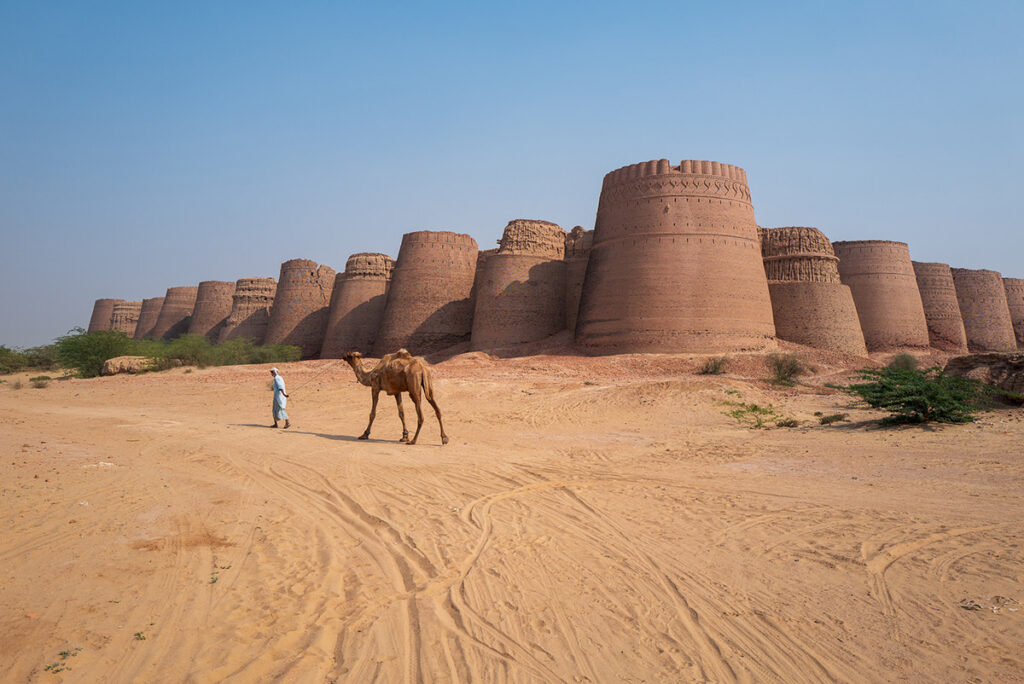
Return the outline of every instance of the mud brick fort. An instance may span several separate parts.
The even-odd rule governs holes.
[[[404,235],[396,259],[380,253],[352,253],[342,272],[303,258],[283,262],[278,278],[255,277],[168,288],[165,296],[138,300],[103,298],[95,302],[87,331],[117,330],[136,338],[170,339],[188,332],[220,341],[247,338],[260,343],[300,346],[304,358],[338,358],[350,350],[378,356],[404,346],[416,355],[473,349],[503,354],[523,353],[519,347],[568,332],[579,354],[666,352],[717,353],[775,348],[780,340],[861,357],[874,352],[935,349],[950,353],[1024,350],[1024,280],[991,271],[912,261],[910,245],[879,239],[832,242],[818,227],[758,227],[745,171],[737,166],[709,161],[660,159],[624,166],[604,176],[593,231],[577,226],[568,232],[548,220],[520,219],[509,221],[497,248],[481,250],[472,236],[441,230],[421,230]]]

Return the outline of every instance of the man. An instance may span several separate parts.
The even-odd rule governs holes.
[[[284,429],[290,428],[290,423],[288,415],[285,409],[286,407],[288,395],[285,390],[285,384],[276,367],[271,367],[270,372],[273,378],[273,404],[272,408],[274,421],[273,428],[278,428],[278,420],[285,420]]]

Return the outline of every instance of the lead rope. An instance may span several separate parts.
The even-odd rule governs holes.
[[[300,390],[318,378],[322,375],[334,365],[338,363],[338,361],[333,361],[325,367],[319,372],[311,378],[301,385],[295,390],[293,392]]]

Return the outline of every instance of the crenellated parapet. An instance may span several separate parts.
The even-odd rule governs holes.
[[[839,283],[838,260],[834,253],[831,243],[819,229],[808,227],[779,227],[781,228],[760,229],[762,256],[768,282],[812,282]]]

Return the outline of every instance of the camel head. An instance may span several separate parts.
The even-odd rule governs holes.
[[[357,351],[351,351],[342,355],[342,360],[349,361],[363,358],[363,354]]]

